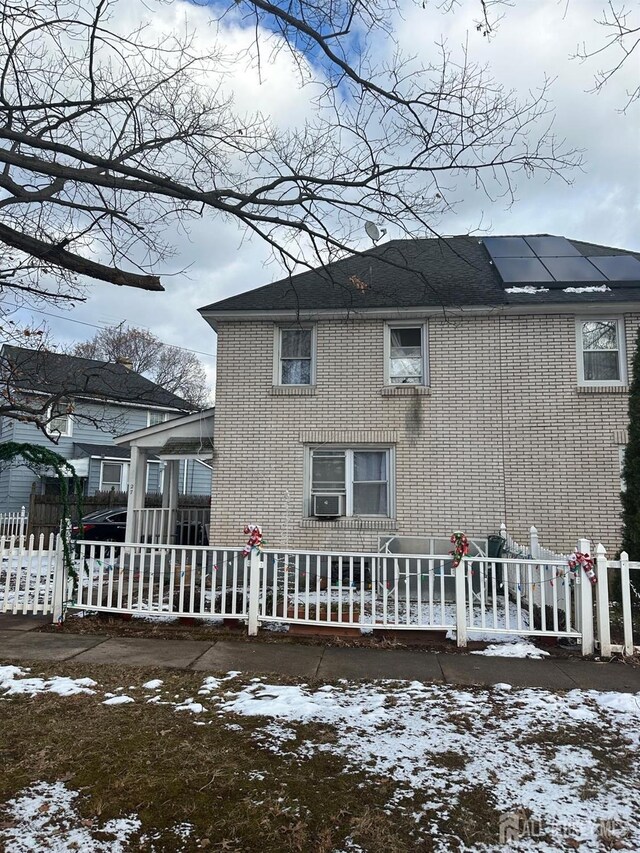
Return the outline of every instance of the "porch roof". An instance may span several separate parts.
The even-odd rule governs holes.
[[[211,459],[213,452],[213,437],[214,409],[210,408],[201,412],[177,418],[116,437],[114,443],[123,448],[135,447],[147,454],[155,454],[164,459],[178,459],[191,458],[203,460]]]
[[[208,459],[212,458],[213,454],[213,439],[210,437],[197,437],[181,437],[169,438],[165,443],[159,454],[162,459],[177,458],[185,458]]]

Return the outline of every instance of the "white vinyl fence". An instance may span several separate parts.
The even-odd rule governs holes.
[[[466,645],[468,639],[510,635],[570,637],[581,641],[583,633],[571,619],[581,595],[586,598],[584,609],[592,607],[590,584],[568,578],[566,561],[545,561],[544,565],[530,559],[468,557],[454,570],[450,555],[419,555],[355,554],[297,551],[282,552],[266,549],[259,559],[260,590],[257,617],[261,623],[302,623],[319,626],[356,627],[365,633],[374,629],[413,630],[443,630],[455,632],[459,645]],[[541,587],[541,606],[536,606],[529,592],[534,585]],[[587,627],[585,643],[592,643],[592,634]],[[553,576],[558,582],[554,585],[549,583]]]
[[[632,577],[640,588],[640,563],[630,563],[624,553],[618,561],[607,560],[603,546],[596,547],[597,584],[593,587],[584,573],[570,571],[566,560],[526,555],[504,557],[468,556],[454,569],[450,555],[330,552],[270,549],[252,550],[248,558],[240,548],[78,542],[73,545],[78,581],[74,592],[72,579],[66,577],[60,536],[47,538],[0,537],[0,613],[51,613],[56,621],[67,609],[152,616],[245,620],[251,635],[263,627],[291,624],[351,629],[366,634],[378,630],[447,632],[462,647],[470,640],[526,636],[570,638],[580,644],[584,654],[593,654],[598,642],[602,657],[617,651],[629,655],[640,650],[640,635],[634,637]],[[587,551],[589,542],[579,539],[578,550]]]
[[[435,630],[454,633],[460,646],[468,640],[511,635],[570,637],[582,642],[586,654],[593,650],[593,623],[586,615],[579,625],[572,615],[575,611],[586,614],[593,609],[590,584],[565,576],[566,561],[545,561],[544,565],[529,558],[468,557],[454,570],[450,555],[414,555],[305,551],[253,550],[249,559],[239,550],[203,547],[121,545],[81,542],[77,546],[78,590],[71,606],[76,609],[144,615],[247,619],[250,634],[256,633],[259,625],[302,623],[321,627],[354,628],[366,634],[379,629],[402,631]],[[528,593],[534,584],[542,586],[540,607]],[[550,570],[558,583],[550,584]]]
[[[159,545],[132,546],[79,542],[76,551],[76,568],[79,578],[74,608],[103,612],[115,612],[146,616],[163,615],[208,618],[246,618],[248,613],[247,562],[239,550]]]
[[[596,548],[595,568],[598,579],[596,590],[596,605],[600,652],[603,657],[609,657],[612,652],[621,652],[628,656],[640,652],[640,631],[634,632],[632,598],[640,599],[640,562],[630,562],[626,552],[622,552],[618,561],[606,560],[606,551],[600,543]],[[612,642],[612,609],[620,624],[622,643]],[[620,599],[613,609],[609,594],[613,591]],[[635,600],[635,613],[640,612],[640,600]],[[614,584],[616,574],[618,583]]]
[[[63,571],[62,556],[59,538],[52,534],[45,539],[44,535],[40,535],[37,540],[32,534],[26,541],[23,536],[0,537],[0,613],[25,614],[51,614],[54,610],[54,596],[56,583],[63,583]]]
[[[24,506],[23,506],[20,511],[11,513],[0,513],[0,537],[5,538],[16,537],[24,542],[27,533],[28,515]]]

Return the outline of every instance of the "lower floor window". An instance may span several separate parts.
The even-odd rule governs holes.
[[[311,449],[311,464],[309,516],[376,516],[389,517],[391,513],[391,449],[331,448]]]
[[[102,461],[101,470],[100,491],[125,491],[128,484],[128,463],[106,461]]]

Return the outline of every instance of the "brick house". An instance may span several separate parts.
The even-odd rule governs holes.
[[[244,522],[261,523],[270,546],[315,549],[377,550],[385,537],[443,535],[457,528],[478,537],[497,532],[502,521],[513,535],[524,538],[535,523],[546,546],[560,550],[570,547],[578,535],[589,536],[614,551],[620,540],[621,455],[626,441],[629,370],[640,319],[640,254],[545,235],[533,237],[394,240],[337,262],[203,307],[200,312],[218,334],[214,477],[211,540],[220,545],[237,545]]]

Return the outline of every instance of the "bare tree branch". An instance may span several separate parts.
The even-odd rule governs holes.
[[[539,172],[564,177],[581,156],[553,136],[546,83],[522,102],[464,54],[457,62],[445,44],[436,45],[428,63],[404,54],[395,37],[397,0],[341,0],[288,2],[251,0],[207,7],[211,27],[205,38],[188,23],[183,30],[159,33],[148,23],[165,8],[160,0],[149,0],[134,32],[119,29],[118,0],[32,0],[28,5],[0,0],[0,270],[11,270],[3,284],[47,299],[80,294],[87,278],[151,290],[161,289],[158,271],[171,255],[170,235],[177,225],[188,231],[190,219],[203,216],[236,222],[245,232],[259,235],[288,269],[323,264],[359,246],[366,220],[381,221],[396,237],[428,234],[439,216],[456,204],[456,181],[471,178],[490,197],[515,198],[516,181]],[[243,114],[234,107],[230,74],[245,65],[282,62],[290,71],[290,84],[308,97],[309,113],[303,120],[278,124],[262,113]],[[249,34],[246,48],[229,52],[229,29]],[[484,26],[490,28],[489,9],[493,0],[482,3]]]

